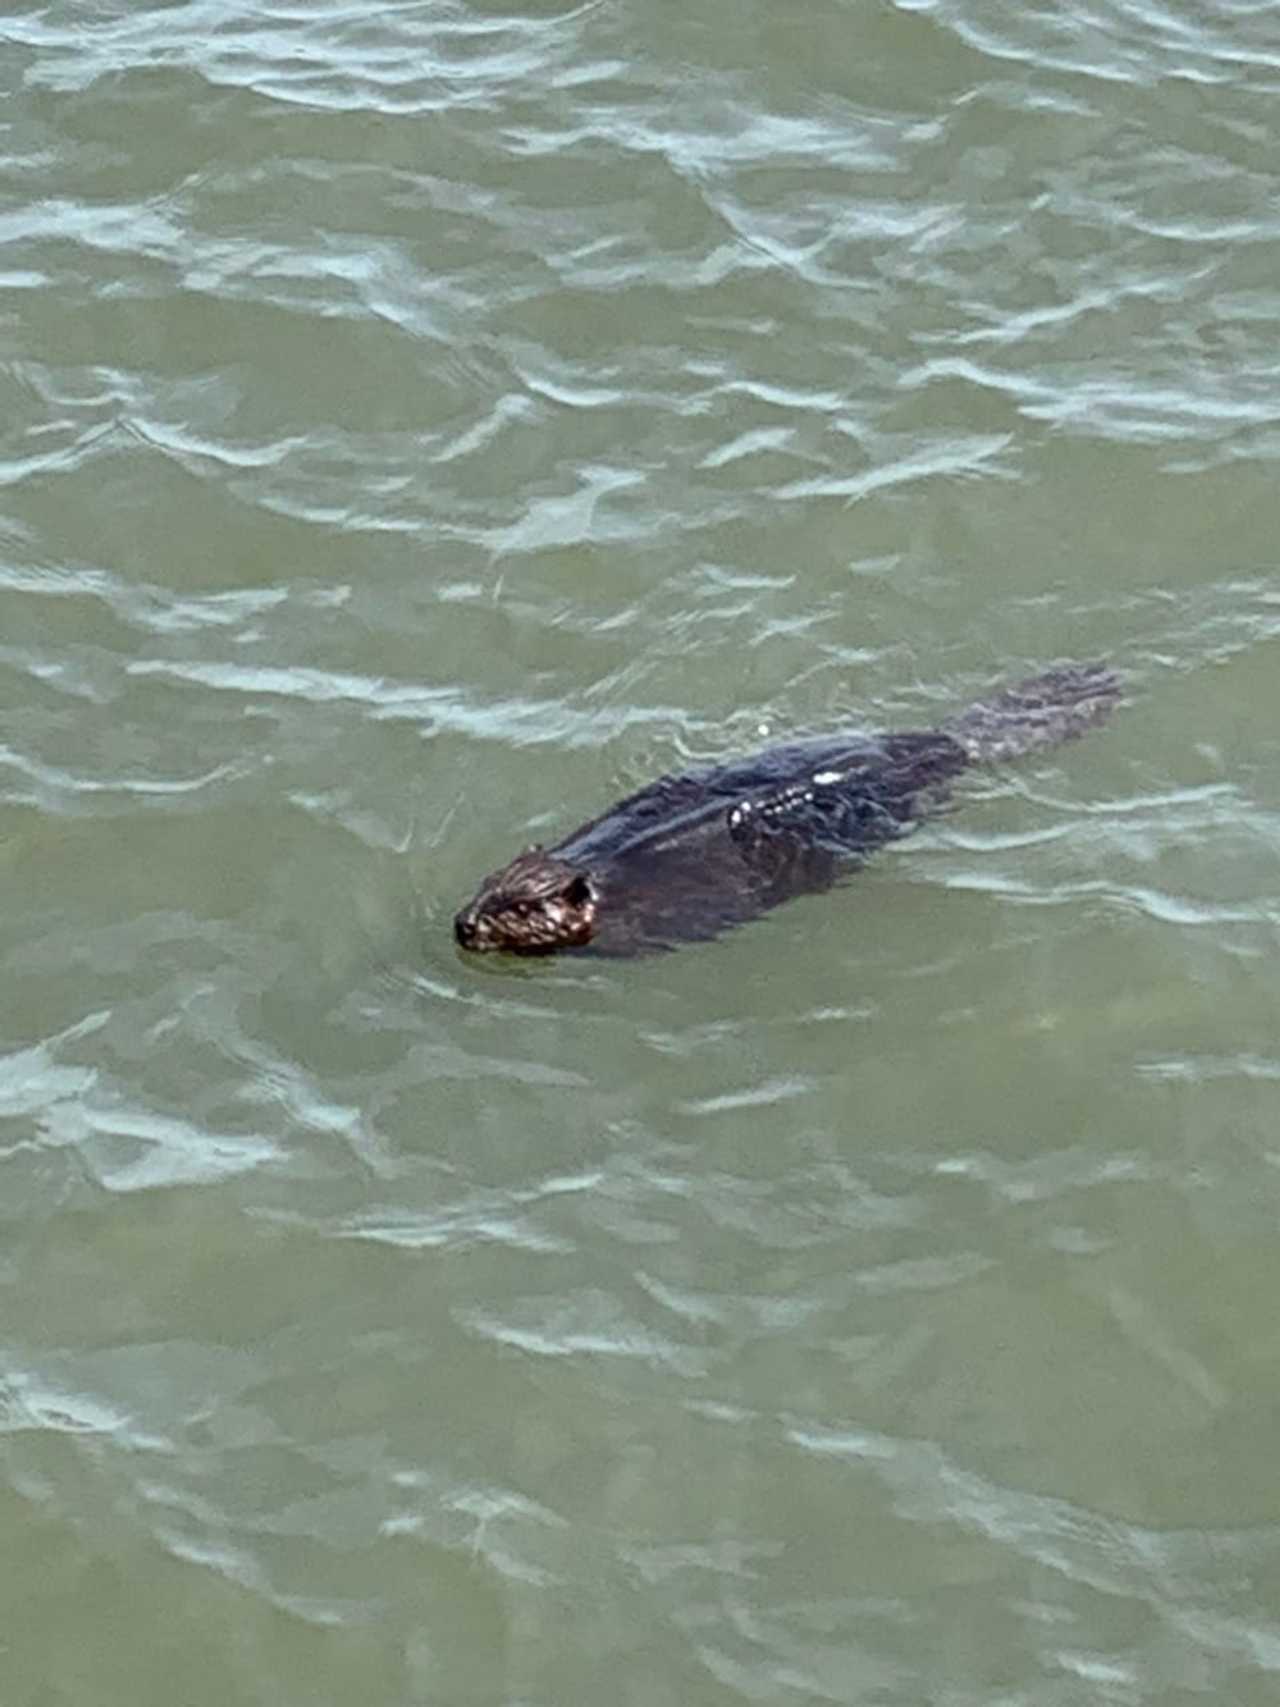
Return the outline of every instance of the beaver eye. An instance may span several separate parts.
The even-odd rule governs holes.
[[[570,883],[564,891],[565,899],[574,906],[585,905],[592,897],[590,884],[586,876],[578,875]]]

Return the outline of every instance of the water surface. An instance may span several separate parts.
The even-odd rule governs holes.
[[[1280,1514],[1275,1493],[1280,729],[1280,364],[1279,37],[1272,8],[1236,0],[1059,8],[996,4],[484,4],[105,0],[11,8],[0,24],[5,199],[0,266],[0,1261],[1,1694],[12,1707],[351,1703],[704,1704],[1272,1703],[1280,1667]],[[1052,658],[1107,656],[1126,672],[1130,703],[1087,743],[968,786],[963,807],[829,897],[800,901],[721,942],[645,963],[499,966],[458,957],[448,919],[485,869],[665,769],[730,755],[792,730],[921,724]]]

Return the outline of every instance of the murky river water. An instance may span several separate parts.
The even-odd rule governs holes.
[[[1280,1690],[1280,571],[1280,19],[1250,0],[1102,0],[1087,9],[996,0],[487,4],[363,0],[15,1],[0,16],[0,967],[0,1700],[8,1707],[876,1704],[1269,1704]],[[719,943],[632,965],[464,962],[448,922],[483,870],[664,769],[744,751],[783,730],[921,724],[1052,658],[1102,656],[1124,669],[1130,698],[1105,732],[967,788],[963,805],[832,896],[800,901]]]

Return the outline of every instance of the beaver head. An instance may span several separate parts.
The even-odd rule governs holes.
[[[594,934],[598,896],[589,874],[535,845],[484,880],[475,898],[455,917],[455,936],[462,947],[475,951],[501,950],[527,954],[544,954],[588,943]]]

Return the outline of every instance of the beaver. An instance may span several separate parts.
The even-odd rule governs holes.
[[[951,780],[972,764],[1001,762],[1078,736],[1107,717],[1121,695],[1119,676],[1102,664],[1065,664],[1006,688],[931,729],[862,736],[835,734],[775,746],[740,761],[656,780],[548,848],[535,844],[490,876],[454,920],[456,940],[464,949],[543,955],[567,949],[628,956],[671,949],[682,942],[710,939],[796,895],[827,889],[876,849],[905,835],[948,801]]]

